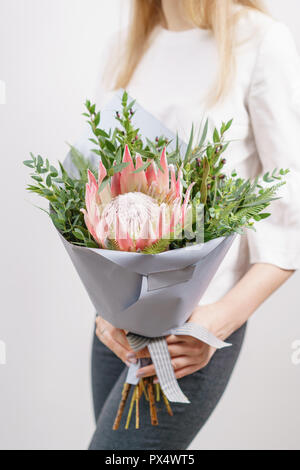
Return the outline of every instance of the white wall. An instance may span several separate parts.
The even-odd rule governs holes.
[[[83,101],[93,93],[102,48],[111,32],[119,28],[121,17],[120,0],[0,0],[0,79],[6,81],[7,103],[0,106],[1,203],[1,292],[0,339],[6,343],[7,365],[0,365],[0,449],[85,449],[93,430],[93,423],[89,377],[90,343],[93,325],[93,309],[75,272],[58,238],[46,216],[31,205],[41,202],[25,193],[24,188],[28,173],[21,163],[31,151],[38,152],[52,160],[62,159],[67,150],[65,141],[74,143],[84,124],[81,114]],[[300,368],[291,363],[291,342],[300,338],[299,299],[299,274],[297,274],[264,305],[251,322],[245,347],[229,388],[212,418],[193,444],[192,449],[244,448],[299,449],[300,406],[299,402]],[[295,0],[282,1],[268,1],[274,14],[290,24],[300,48],[299,18],[299,2]],[[129,0],[123,0],[123,11],[125,15]],[[270,339],[265,342],[266,331]]]

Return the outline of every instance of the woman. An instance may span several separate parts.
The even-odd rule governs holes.
[[[291,168],[291,173],[281,199],[273,203],[271,218],[259,223],[256,233],[248,233],[236,240],[199,306],[193,312],[190,320],[206,327],[222,340],[228,340],[234,346],[217,352],[194,338],[171,336],[167,338],[173,366],[181,387],[191,400],[192,405],[173,404],[174,416],[171,420],[167,414],[160,414],[160,427],[153,427],[145,420],[141,429],[112,432],[112,425],[126,374],[126,365],[137,360],[135,354],[131,351],[123,331],[116,329],[99,316],[96,321],[96,331],[93,349],[93,390],[97,428],[89,449],[175,449],[186,449],[214,410],[228,383],[243,342],[247,320],[255,311],[300,265],[298,212],[299,206],[297,192],[300,179],[300,165],[298,139],[300,132],[300,63],[293,40],[287,28],[267,15],[258,0],[136,0],[125,49],[119,49],[118,67],[114,68],[114,88],[124,87],[145,108],[186,140],[192,122],[199,123],[208,115],[211,128],[219,126],[222,120],[234,119],[230,137],[234,140],[228,152],[228,170],[235,168],[242,176],[251,177],[276,167]],[[139,376],[144,377],[156,375],[152,365],[139,370]]]

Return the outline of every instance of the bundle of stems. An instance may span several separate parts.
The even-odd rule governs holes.
[[[141,379],[137,385],[133,387],[129,409],[125,425],[125,429],[129,429],[130,424],[134,409],[135,409],[135,428],[139,430],[140,424],[140,402],[142,395],[149,404],[149,408],[151,423],[154,427],[158,425],[158,418],[156,402],[160,402],[161,398],[162,397],[168,413],[171,417],[173,414],[170,404],[161,387],[160,384],[153,384],[153,377],[150,378]],[[131,384],[125,383],[123,388],[121,400],[119,406],[113,427],[114,431],[119,429],[124,412],[127,400],[128,400],[132,386]]]

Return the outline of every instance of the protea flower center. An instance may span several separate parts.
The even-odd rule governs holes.
[[[187,223],[185,223],[189,209],[189,201],[193,183],[187,189],[184,200],[182,202],[182,168],[178,169],[177,180],[174,165],[168,165],[165,148],[163,149],[158,169],[155,162],[151,162],[146,171],[142,169],[143,163],[141,156],[137,154],[134,163],[130,154],[128,146],[126,145],[122,162],[128,164],[120,172],[116,172],[112,177],[110,183],[105,185],[101,191],[99,189],[107,175],[107,171],[102,162],[99,162],[99,171],[97,180],[92,172],[88,169],[88,182],[86,186],[86,208],[81,210],[84,214],[86,226],[101,248],[110,248],[108,241],[116,242],[116,249],[123,251],[142,251],[163,239],[168,242],[178,229],[180,233]],[[168,249],[167,245],[160,249]]]
[[[103,210],[101,218],[104,224],[104,230],[108,235],[108,239],[113,240],[117,240],[123,237],[125,240],[129,236],[132,240],[136,241],[140,239],[151,241],[153,242],[156,238],[155,234],[158,226],[162,207],[158,203],[155,199],[141,192],[130,192],[118,196],[111,200]]]

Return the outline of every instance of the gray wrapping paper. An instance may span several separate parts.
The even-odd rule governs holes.
[[[152,255],[79,247],[68,242],[61,236],[64,245],[80,277],[97,312],[106,320],[118,328],[124,329],[136,334],[153,338],[170,334],[171,330],[184,324],[200,300],[233,241],[234,235],[224,238],[219,238],[203,244]],[[153,278],[155,281],[153,290]],[[192,268],[187,272],[188,267]]]
[[[117,328],[130,331],[128,338],[132,348],[137,351],[147,345],[162,388],[169,401],[188,403],[188,398],[182,393],[175,377],[164,337],[169,334],[189,334],[217,348],[229,346],[216,338],[203,327],[186,322],[194,309],[198,304],[226,254],[231,246],[236,235],[215,239],[208,242],[154,255],[79,247],[68,242],[60,235],[63,243],[78,273],[97,312],[106,320]],[[140,106],[136,104],[137,113],[134,117],[142,134],[152,139],[157,135],[165,135],[170,139],[176,140],[174,135]],[[121,91],[101,114],[102,127],[107,130],[115,125],[114,119],[115,111],[119,109]],[[90,159],[92,166],[97,163],[95,154],[89,152],[88,133],[76,147]],[[127,381],[134,384],[138,382],[136,375],[138,365],[129,369]],[[69,154],[63,164],[69,173],[77,174]],[[184,152],[185,145],[182,141],[180,146]]]

